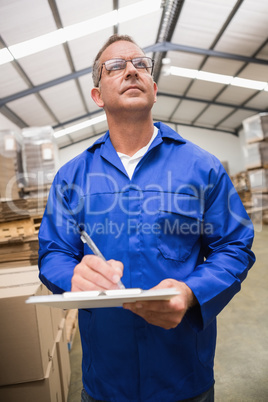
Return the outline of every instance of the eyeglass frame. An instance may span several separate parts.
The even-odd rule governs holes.
[[[126,68],[127,64],[127,62],[131,62],[134,67],[138,69],[145,69],[150,68],[151,70],[150,74],[152,77],[154,66],[154,59],[151,58],[146,56],[138,56],[140,57],[135,57],[132,59],[131,59],[126,60],[121,58],[116,58],[107,60],[101,64],[100,74],[99,76],[98,85],[99,85],[101,78],[104,64],[107,71],[118,71],[123,70]],[[126,62],[125,67],[123,68],[112,70],[108,70],[106,66],[106,62],[108,62],[112,60],[122,60]],[[133,60],[138,59],[144,59],[142,58],[150,59],[152,63],[152,66],[148,67],[144,67],[138,68],[134,66],[133,61]]]

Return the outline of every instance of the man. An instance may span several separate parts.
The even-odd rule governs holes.
[[[61,168],[54,180],[40,231],[40,279],[55,293],[104,289],[117,289],[120,277],[126,288],[175,288],[181,292],[169,301],[150,301],[125,304],[123,308],[79,310],[79,322],[83,352],[83,401],[136,402],[213,401],[213,365],[216,337],[216,316],[240,288],[241,282],[254,262],[254,255],[250,250],[253,238],[253,229],[241,202],[220,162],[213,156],[186,140],[162,123],[153,124],[151,110],[156,99],[157,86],[152,77],[153,61],[145,56],[142,50],[127,36],[113,35],[103,47],[95,59],[93,72],[94,86],[92,97],[98,106],[105,110],[109,131],[84,152]],[[88,247],[81,242],[77,225],[88,231],[108,262],[93,255]]]

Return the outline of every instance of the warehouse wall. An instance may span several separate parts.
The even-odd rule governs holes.
[[[245,169],[245,163],[243,151],[244,140],[242,132],[238,138],[233,135],[219,132],[210,131],[212,130],[197,129],[190,127],[182,126],[177,128],[182,137],[189,140],[213,154],[222,161],[227,161],[229,166],[229,173],[233,175]],[[62,165],[89,147],[98,137],[93,138],[68,147],[61,149],[59,153],[60,157],[60,164]],[[174,126],[170,125],[173,129]]]
[[[179,132],[184,138],[189,140],[196,144],[202,148],[213,154],[221,161],[227,161],[229,166],[229,173],[232,175],[244,170],[245,170],[245,159],[243,150],[244,144],[244,139],[243,130],[239,134],[239,138],[231,134],[221,132],[202,129],[196,129],[189,127],[182,126],[178,128]]]

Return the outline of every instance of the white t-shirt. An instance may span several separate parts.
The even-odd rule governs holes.
[[[125,154],[118,152],[118,155],[120,158],[130,179],[131,179],[135,169],[138,163],[142,158],[148,150],[151,144],[157,135],[158,133],[158,128],[154,126],[154,131],[152,136],[148,144],[136,152],[133,156],[129,156]]]

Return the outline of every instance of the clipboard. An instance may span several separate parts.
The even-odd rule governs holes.
[[[33,296],[29,297],[26,301],[27,304],[38,304],[64,309],[89,309],[96,308],[119,307],[128,302],[159,300],[168,300],[175,296],[180,294],[180,292],[174,288],[143,290],[139,288],[132,288],[128,289],[123,289],[100,291],[69,292],[61,294],[51,295]]]

